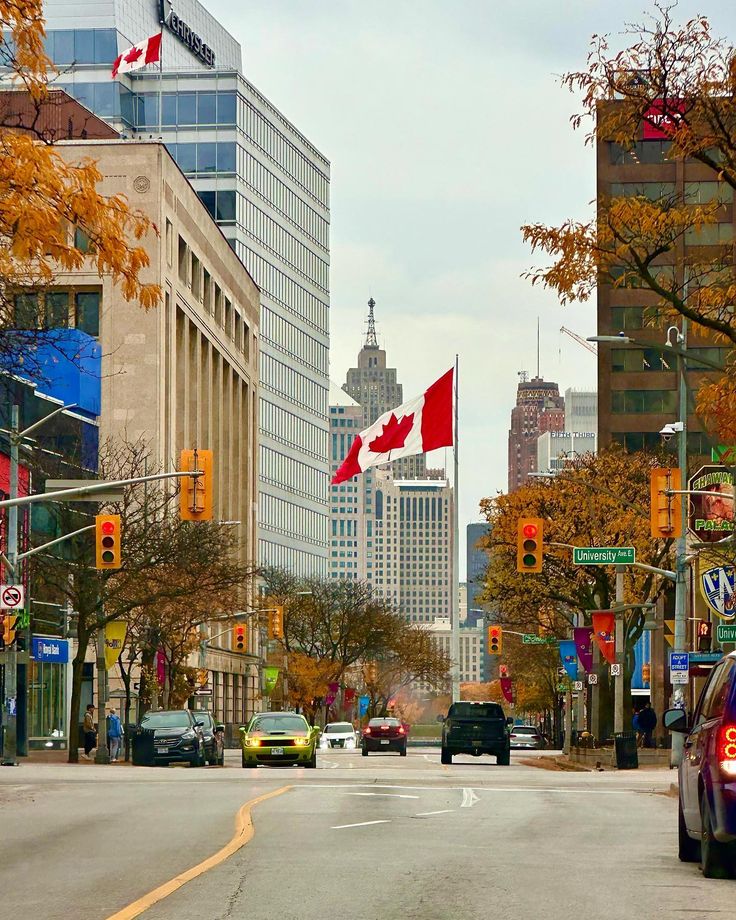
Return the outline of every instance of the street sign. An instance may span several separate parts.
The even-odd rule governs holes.
[[[711,449],[711,459],[715,464],[736,465],[736,446],[720,445]]]
[[[590,673],[589,675],[588,673],[588,684],[591,685],[597,685],[598,683],[598,675],[594,673]]]
[[[23,585],[0,585],[0,609],[11,610],[23,609],[24,605],[24,589]]]
[[[522,639],[522,644],[537,645],[556,645],[560,641],[556,638],[542,637],[532,634],[523,634]]]
[[[721,660],[723,656],[722,652],[717,651],[715,652],[693,652],[689,653],[689,659],[690,665],[714,664]]]
[[[622,565],[633,564],[636,560],[634,547],[573,547],[573,564],[578,565]]]
[[[716,628],[716,638],[719,643],[726,642],[736,642],[736,624],[718,624]]]
[[[621,664],[617,663],[612,663],[610,666],[610,670],[611,676],[617,677],[621,676],[622,671]]]
[[[670,679],[672,684],[687,684],[689,673],[690,655],[686,652],[670,652]]]
[[[55,637],[32,636],[32,657],[37,661],[64,663],[68,663],[69,659],[69,640]]]
[[[213,690],[210,688],[197,688],[194,692],[194,696],[210,696],[213,694]]]
[[[573,682],[573,689],[577,691],[582,691],[584,686],[583,681],[577,680]]]
[[[76,495],[63,500],[71,502],[98,502],[109,503],[122,501],[124,497],[124,487],[120,486],[116,487],[111,486],[109,491],[99,491],[86,495]],[[45,483],[45,492],[56,492],[69,489],[73,489],[100,484],[105,480],[85,479],[48,479]]]
[[[692,491],[705,494],[690,494],[689,499],[689,515],[688,526],[690,534],[700,543],[715,543],[734,532],[734,486],[733,473],[724,466],[708,465],[701,467],[689,480],[688,488]]]

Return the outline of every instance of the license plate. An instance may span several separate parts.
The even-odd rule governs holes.
[[[389,744],[389,740],[381,740],[380,744],[387,745]]]
[[[157,753],[162,754],[166,754],[168,749],[165,747],[158,747],[157,749]]]
[[[274,755],[283,755],[284,751],[283,747],[272,747],[271,750],[271,754]]]

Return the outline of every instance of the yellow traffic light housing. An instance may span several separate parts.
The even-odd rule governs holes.
[[[2,638],[4,647],[8,648],[12,645],[16,638],[16,624],[19,616],[12,614],[5,614],[0,616],[2,619]]]
[[[665,495],[666,491],[681,489],[681,470],[677,468],[656,468],[651,470],[650,481],[650,530],[652,538],[678,538],[682,536],[682,495]]]
[[[283,639],[284,633],[284,610],[283,606],[278,606],[269,611],[268,624],[268,639]]]
[[[487,648],[489,654],[500,655],[502,651],[503,636],[502,635],[502,627],[498,625],[489,625],[487,628]]]
[[[179,472],[183,472],[200,470],[202,475],[181,477],[180,502],[180,516],[182,520],[211,520],[213,515],[213,452],[209,450],[194,449],[181,451]]]
[[[542,571],[543,563],[543,522],[541,518],[519,518],[517,528],[517,571],[523,573],[538,573]]]
[[[237,624],[233,627],[232,634],[232,650],[241,653],[247,653],[247,626],[243,624]]]
[[[121,522],[120,515],[96,515],[95,520],[95,540],[96,558],[95,567],[100,570],[118,569],[122,566],[121,553]]]

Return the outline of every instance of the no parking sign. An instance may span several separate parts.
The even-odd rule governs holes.
[[[0,585],[0,609],[9,610],[14,610],[23,609],[24,605],[24,589],[23,585]]]

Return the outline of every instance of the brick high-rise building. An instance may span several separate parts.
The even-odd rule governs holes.
[[[525,483],[530,473],[537,470],[537,437],[545,431],[564,431],[564,398],[560,396],[558,384],[538,377],[527,380],[524,375],[518,384],[516,405],[511,411],[511,422],[508,439],[508,492],[513,491]]]

